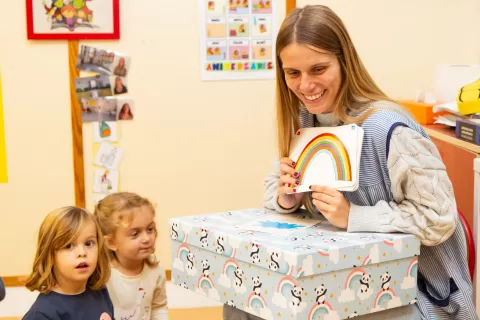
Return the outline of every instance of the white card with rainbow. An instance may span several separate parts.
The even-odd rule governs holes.
[[[301,128],[297,131],[291,142],[291,148],[290,157],[295,163],[295,171],[300,172],[300,182],[299,186],[295,188],[297,193],[310,191],[309,186],[314,185],[328,186],[328,187],[343,191],[355,191],[358,187],[360,158],[363,140],[363,129],[354,124],[332,127]]]

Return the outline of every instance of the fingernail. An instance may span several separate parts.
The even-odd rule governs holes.
[[[293,189],[294,194],[296,191],[296,189]]]
[[[300,184],[300,180],[296,180],[296,185],[299,185]]]
[[[296,177],[298,177],[299,173],[297,172],[295,172],[294,175]]]
[[[309,189],[312,190],[312,186],[310,184]]]
[[[292,166],[296,165],[295,164],[294,160],[292,163]]]

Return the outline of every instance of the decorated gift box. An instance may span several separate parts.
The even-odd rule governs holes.
[[[169,225],[172,242],[172,282],[185,288],[266,319],[344,319],[410,304],[416,302],[416,278],[420,241],[416,236],[404,234],[348,233],[334,227],[325,220],[312,219],[307,212],[284,215],[267,209],[249,209],[169,219]]]

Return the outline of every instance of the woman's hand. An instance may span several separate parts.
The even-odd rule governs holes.
[[[280,160],[280,178],[278,182],[278,204],[282,207],[286,209],[292,208],[296,205],[301,201],[303,197],[303,193],[299,194],[295,194],[295,189],[299,184],[299,179],[300,177],[298,172],[295,172],[294,167],[295,163],[288,157],[285,157]],[[286,186],[290,183],[293,187]]]
[[[346,200],[343,194],[337,190],[322,186],[313,185],[309,187],[312,191],[312,202],[315,206],[330,223],[335,226],[340,228],[347,229],[348,225],[349,212],[350,208],[350,202]]]

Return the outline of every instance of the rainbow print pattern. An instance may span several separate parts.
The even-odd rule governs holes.
[[[315,157],[322,153],[327,153],[330,157],[333,163],[333,166],[335,170],[335,176],[337,180],[352,181],[352,172],[350,158],[348,152],[343,143],[336,135],[329,133],[324,133],[317,136],[308,143],[302,151],[295,165],[295,170],[300,173],[300,184],[301,184],[308,171],[309,167]]]

